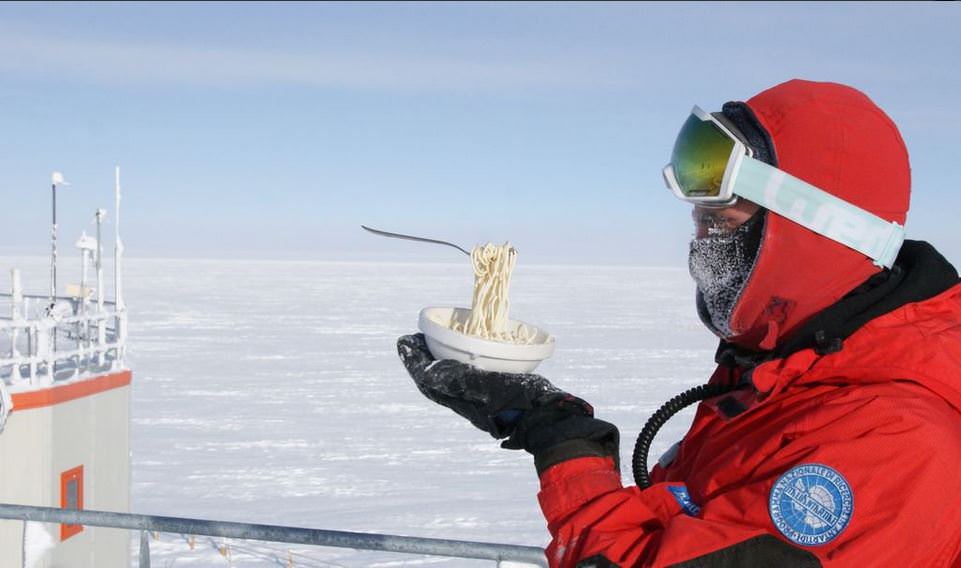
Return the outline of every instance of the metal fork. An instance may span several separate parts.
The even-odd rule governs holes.
[[[453,243],[441,240],[427,238],[402,234],[384,231],[361,225],[363,229],[374,234],[386,237],[431,243],[449,246],[457,249],[470,257],[471,252]]]

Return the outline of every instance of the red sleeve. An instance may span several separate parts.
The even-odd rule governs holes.
[[[620,567],[652,565],[664,546],[687,547],[683,532],[699,509],[691,502],[683,483],[657,483],[643,491],[635,487],[624,488],[610,458],[581,458],[553,466],[541,476],[541,491],[538,497],[553,540],[546,551],[551,567],[572,567],[582,560],[600,556]],[[765,534],[763,529],[734,526],[714,528],[713,548],[717,548],[718,537],[722,537],[725,543],[735,543]],[[712,547],[692,547],[688,550],[709,553]],[[664,543],[667,530],[671,528],[672,542]]]
[[[755,448],[748,463],[720,464],[700,490],[702,502],[691,502],[683,483],[659,482],[644,490],[622,486],[611,458],[587,457],[561,462],[542,473],[539,500],[553,539],[546,552],[551,567],[573,567],[588,559],[602,559],[590,566],[669,566],[697,559],[697,566],[759,565],[822,566],[888,565],[951,566],[961,556],[961,510],[955,505],[961,486],[956,464],[961,463],[961,415],[920,388],[902,385],[849,391],[828,405],[791,409],[769,438],[771,445],[767,449]],[[777,487],[787,494],[805,489],[792,476],[813,467],[840,474],[853,502],[843,518],[830,520],[840,529],[825,542],[804,542],[804,537],[790,538],[775,523]],[[786,512],[787,523],[801,523],[805,517]]]

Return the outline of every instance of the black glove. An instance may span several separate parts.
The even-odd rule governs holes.
[[[400,357],[419,390],[429,399],[449,408],[495,438],[509,438],[500,445],[509,449],[524,449],[534,454],[539,473],[551,465],[570,458],[592,455],[618,457],[618,431],[614,425],[593,418],[593,408],[585,401],[559,389],[544,377],[534,374],[515,374],[485,371],[455,360],[435,360],[429,352],[423,334],[402,336],[397,344]]]

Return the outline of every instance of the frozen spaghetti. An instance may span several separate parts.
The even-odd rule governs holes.
[[[508,295],[511,276],[516,260],[516,250],[507,243],[500,245],[489,244],[473,247],[471,258],[475,277],[471,311],[466,321],[451,321],[451,329],[490,340],[523,344],[533,343],[535,333],[525,325],[518,322],[512,324],[509,318],[509,299]]]

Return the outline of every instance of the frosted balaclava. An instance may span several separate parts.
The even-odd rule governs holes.
[[[698,315],[704,324],[721,339],[731,336],[730,318],[737,300],[755,264],[763,231],[765,212],[760,210],[744,223],[732,231],[715,234],[693,239],[690,244],[689,261],[689,271],[697,286],[696,298]]]

